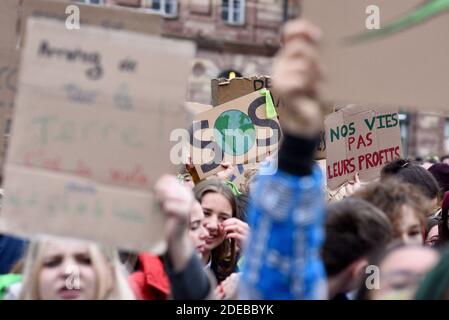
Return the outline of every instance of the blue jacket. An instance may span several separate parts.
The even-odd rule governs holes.
[[[23,255],[25,250],[26,242],[20,239],[9,236],[4,235],[0,235],[0,274],[6,274],[10,272],[10,270],[14,265]]]
[[[245,250],[245,262],[243,267],[240,288],[240,298],[245,299],[268,300],[281,299],[285,300],[296,299],[326,299],[327,293],[325,271],[320,254],[322,244],[324,240],[324,208],[323,179],[321,171],[318,166],[314,164],[313,155],[315,148],[314,141],[298,137],[286,136],[279,152],[277,172],[273,175],[265,175],[262,168],[252,189],[248,217],[251,232]]]

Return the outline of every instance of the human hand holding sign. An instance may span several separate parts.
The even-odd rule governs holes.
[[[187,263],[194,250],[193,245],[190,240],[188,234],[188,226],[191,212],[194,202],[194,197],[192,191],[183,185],[173,176],[165,175],[159,179],[155,185],[154,190],[162,211],[168,217],[165,228],[165,233],[168,244],[168,252],[175,271],[182,270]]]
[[[359,173],[356,173],[353,182],[352,180],[348,182],[345,186],[346,195],[347,197],[352,195],[358,190],[361,188],[361,184],[360,180]]]
[[[233,174],[234,170],[234,166],[229,162],[224,162],[224,161],[220,164],[220,168],[224,169],[216,174],[217,177],[224,182],[230,180]]]
[[[285,105],[285,114],[283,118],[283,130],[295,134],[314,136],[319,132],[322,127],[322,112],[320,107],[316,101],[318,94],[318,88],[319,84],[322,79],[322,67],[319,62],[318,53],[318,46],[321,36],[320,30],[312,24],[302,19],[298,19],[287,23],[284,27],[282,35],[283,46],[275,58],[273,69],[273,85],[276,91],[283,97]]]

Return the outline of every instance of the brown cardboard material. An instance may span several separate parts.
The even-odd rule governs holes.
[[[11,119],[12,108],[13,108],[16,89],[17,76],[19,61],[18,51],[13,49],[8,50],[0,50],[0,170],[3,166],[6,143],[5,137],[7,121]]]
[[[196,115],[198,114],[206,111],[212,109],[212,107],[213,106],[204,104],[193,102],[185,102],[185,110],[187,111],[189,118],[189,123],[192,123]]]
[[[326,168],[327,184],[329,189],[335,189],[346,182],[354,179],[356,173],[359,172],[361,182],[371,181],[379,177],[381,168],[387,163],[402,156],[402,150],[398,112],[398,108],[376,107],[364,107],[356,105],[350,105],[325,117],[326,155]]]
[[[165,246],[163,239],[163,217],[156,208],[151,189],[157,179],[164,173],[175,172],[176,167],[170,159],[171,144],[170,137],[173,129],[186,127],[187,121],[184,106],[187,79],[194,54],[194,46],[191,42],[165,39],[152,36],[88,26],[77,32],[70,31],[60,22],[43,19],[30,18],[27,31],[28,37],[23,51],[12,131],[5,169],[5,196],[0,218],[0,228],[2,232],[31,236],[43,233],[96,240],[130,250],[149,250],[160,254]]]
[[[19,0],[2,0],[0,3],[0,51],[5,50],[9,50],[15,46],[16,34],[16,23],[18,15]]]
[[[1,168],[4,160],[5,132],[6,119],[9,119],[14,96],[18,57],[15,50],[16,42],[16,23],[18,16],[19,0],[4,0],[0,2],[0,168]]]
[[[115,6],[100,6],[86,5],[65,0],[61,0],[57,1],[53,0],[24,0],[20,7],[20,38],[24,40],[27,20],[30,16],[54,19],[65,23],[68,16],[65,10],[68,5],[75,5],[79,7],[80,11],[80,28],[82,29],[84,25],[92,25],[115,30],[124,30],[148,34],[161,34],[161,28],[162,18],[160,15],[147,13],[133,9]],[[75,32],[78,30],[71,30]]]
[[[380,27],[384,28],[390,23],[413,12],[419,7],[429,4],[433,1],[409,0],[397,0],[393,1],[383,0],[303,0],[302,16],[320,27],[323,33],[322,51],[327,81],[322,93],[324,99],[339,104],[355,103],[365,105],[372,104],[424,110],[449,110],[449,68],[447,32],[449,28],[449,22],[447,9],[414,26],[393,34],[363,42],[350,44],[348,38],[361,33],[372,33],[378,30],[368,30],[365,23],[370,14],[365,13],[368,6],[377,5],[380,11]]]
[[[212,105],[214,106],[225,103],[242,96],[263,88],[267,88],[271,94],[279,116],[279,120],[282,126],[282,115],[284,104],[282,99],[272,88],[271,78],[268,76],[253,76],[255,77],[243,78],[234,78],[230,80],[220,79],[214,79],[211,81],[212,97]],[[324,159],[326,154],[325,151],[325,143],[324,134],[321,135],[320,143],[315,154],[315,159]],[[334,111],[334,106],[331,104],[323,104],[323,113],[326,115]]]
[[[282,101],[278,95],[272,91],[271,77],[267,76],[254,76],[252,77],[239,77],[228,80],[222,79],[212,79],[211,83],[212,101],[212,106],[217,106],[243,96],[263,88],[269,89],[273,97],[273,101],[277,109],[282,106]]]
[[[211,107],[213,106],[204,104],[193,102],[185,102],[185,108],[188,113],[193,116],[195,115],[209,110],[213,108]]]
[[[162,18],[156,14],[150,14],[131,9],[124,8],[86,5],[65,0],[0,0],[0,50],[0,111],[2,115],[0,122],[0,132],[5,133],[6,121],[10,121],[15,95],[20,56],[20,48],[24,40],[27,20],[29,16],[52,18],[64,22],[68,16],[65,11],[67,5],[77,5],[80,9],[81,25],[94,25],[112,29],[134,31],[149,34],[160,34]],[[0,135],[0,166],[3,162],[3,148],[5,144],[4,135]]]
[[[248,163],[252,160],[256,162],[262,161],[266,156],[277,150],[280,137],[280,126],[277,117],[269,120],[266,115],[265,98],[257,91],[223,104],[203,113],[199,114],[194,118],[192,140],[192,160],[200,179],[210,176],[221,170],[220,162],[228,162],[235,166]],[[244,135],[233,132],[228,134],[223,130],[237,128],[241,128]],[[247,137],[247,140],[243,138],[239,141],[238,137]]]
[[[231,176],[230,181],[234,183],[238,189],[242,192],[244,192],[246,187],[248,177],[246,175],[252,170],[259,170],[259,163],[249,163],[247,164],[243,164],[237,165],[234,169],[232,177]]]

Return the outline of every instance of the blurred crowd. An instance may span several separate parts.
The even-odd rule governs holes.
[[[299,20],[286,23],[282,36],[283,45],[276,56],[273,67],[273,84],[285,101],[282,126],[283,138],[277,155],[268,161],[277,161],[277,173],[265,174],[263,169],[246,171],[244,185],[238,189],[230,180],[234,166],[222,162],[222,170],[216,176],[197,182],[191,164],[181,167],[177,176],[161,175],[153,191],[167,220],[164,232],[168,246],[165,255],[156,256],[146,252],[128,252],[89,241],[51,237],[28,240],[15,238],[6,234],[0,236],[0,299],[138,299],[155,300],[178,299],[326,299],[338,300],[369,299],[449,299],[449,252],[445,249],[449,241],[449,157],[411,160],[398,159],[385,165],[377,181],[361,182],[358,175],[337,190],[329,190],[325,183],[325,174],[313,158],[323,123],[323,112],[319,102],[319,86],[324,77],[319,57],[320,30],[307,21]]]

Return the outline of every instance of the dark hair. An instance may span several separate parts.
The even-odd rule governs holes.
[[[428,208],[425,206],[426,202],[422,194],[413,186],[407,183],[403,183],[396,179],[388,179],[381,182],[373,183],[358,191],[353,196],[366,200],[381,210],[387,215],[395,230],[396,230],[402,213],[402,207],[405,205],[409,206],[414,209],[414,211],[424,230],[426,220],[426,215]]]
[[[440,224],[440,219],[435,217],[430,217],[432,218],[428,218],[425,231],[425,237],[427,237],[432,228]]]
[[[419,188],[422,193],[429,199],[432,200],[440,195],[440,191],[438,183],[432,174],[418,164],[416,162],[402,159],[398,159],[386,165],[382,168],[381,175],[381,179],[382,181],[392,177],[393,176],[399,179],[404,182],[411,184]]]
[[[442,204],[441,219],[439,223],[438,232],[438,240],[436,245],[437,247],[441,247],[446,245],[449,244],[449,231],[448,227],[449,211],[449,192],[446,192],[443,199]]]
[[[449,164],[443,163],[437,163],[430,166],[428,170],[434,177],[438,183],[440,188],[440,198],[442,199],[445,192],[449,191]]]
[[[237,216],[243,221],[247,222],[247,214],[249,202],[249,196],[245,193],[243,193],[236,197],[236,202],[238,214]]]
[[[427,239],[431,230],[436,226],[438,230],[440,228],[439,225],[441,219],[437,217],[428,217],[425,232],[425,243],[424,243],[426,246],[435,247],[439,246],[440,242],[439,237],[438,235],[431,237],[428,241]]]
[[[211,251],[211,269],[219,282],[226,278],[235,271],[237,264],[237,250],[235,240],[231,239],[230,241],[224,241],[216,248]],[[213,178],[204,180],[195,186],[193,190],[195,197],[202,204],[202,198],[208,193],[218,193],[224,196],[229,202],[232,208],[232,216],[242,220],[240,212],[237,208],[237,201],[230,187],[229,187],[223,182],[217,178]]]
[[[396,240],[382,247],[380,247],[371,254],[368,260],[368,265],[372,265],[380,267],[383,261],[392,253],[407,246],[400,240]],[[356,300],[370,300],[369,293],[371,291],[367,288],[366,284],[367,280],[370,275],[369,273],[365,273],[365,275],[362,280],[360,284],[359,290],[357,291]]]
[[[442,162],[447,159],[449,159],[449,155],[445,155],[440,158],[440,162]]]
[[[406,245],[400,241],[395,241],[386,247],[381,250],[377,251],[369,258],[368,265],[373,266],[377,266],[380,270],[380,275],[382,278],[383,274],[382,265],[386,259],[394,253],[401,250],[413,248],[420,250],[424,250],[429,252],[433,252],[437,254],[440,259],[440,252],[436,250],[431,248],[418,245]],[[362,281],[360,285],[359,290],[356,297],[357,300],[370,300],[370,292],[373,292],[367,286],[367,279],[371,276],[368,272]],[[446,272],[447,274],[447,267]]]
[[[327,218],[325,226],[326,238],[322,250],[323,261],[328,275],[332,276],[338,274],[354,261],[362,257],[370,255],[375,249],[386,244],[392,240],[393,234],[392,226],[384,213],[371,204],[361,199],[353,198],[347,198],[329,205],[327,209]]]

